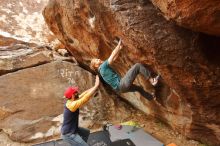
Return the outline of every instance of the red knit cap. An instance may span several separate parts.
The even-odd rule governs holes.
[[[64,94],[65,97],[69,99],[71,98],[74,93],[78,92],[78,87],[70,87],[68,88],[67,88]]]

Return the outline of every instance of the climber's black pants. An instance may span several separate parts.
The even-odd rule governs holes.
[[[121,79],[119,87],[119,92],[123,93],[128,92],[133,92],[137,91],[143,96],[149,100],[151,100],[153,98],[152,95],[147,92],[141,87],[137,85],[133,84],[134,81],[138,74],[140,73],[147,79],[149,79],[151,75],[150,71],[145,67],[141,64],[140,63],[136,63],[136,64],[132,66],[123,78]]]

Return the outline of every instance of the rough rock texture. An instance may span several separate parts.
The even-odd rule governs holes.
[[[220,2],[217,0],[203,0],[199,1],[195,0],[151,0],[155,6],[159,8],[163,13],[166,18],[169,19],[176,21],[179,25],[193,30],[198,31],[209,34],[214,35],[220,36]]]
[[[35,1],[23,0],[17,1],[13,0],[9,0],[5,1],[6,0],[0,0],[1,5],[0,8],[0,34],[2,35],[6,35],[9,37],[13,37],[17,39],[20,39],[24,41],[29,42],[31,41],[37,43],[44,42],[48,42],[48,37],[53,37],[48,28],[45,24],[44,21],[42,14],[41,16],[41,11],[48,1],[49,0],[39,0]]]
[[[2,75],[11,72],[17,71],[17,70],[35,66],[46,63],[50,62],[52,59],[52,58],[48,56],[52,53],[51,52],[46,50],[45,47],[42,47],[42,49],[33,49],[36,47],[30,47],[30,44],[16,44],[11,46],[5,47],[0,47],[0,75]]]
[[[1,5],[0,6],[0,35],[1,35],[19,40],[30,43],[31,42],[39,45],[41,44],[45,45],[45,44],[49,45],[54,48],[61,47],[60,43],[54,35],[50,31],[45,23],[44,19],[42,15],[42,11],[46,4],[47,4],[48,0],[38,0],[34,1],[26,0],[18,0],[20,1],[12,0],[0,0]]]
[[[66,60],[70,61],[73,60],[69,57],[69,53],[67,51],[64,55],[60,56],[61,53],[58,54],[58,51],[53,50],[53,52],[51,46],[43,45],[39,46],[39,45],[32,43],[30,43],[19,40],[13,39],[15,38],[5,37],[0,35],[0,75],[26,68],[36,66],[50,62],[54,60]],[[65,55],[68,57],[63,57]],[[64,50],[66,49],[61,49]]]
[[[140,62],[148,65],[156,72],[161,74],[162,78],[158,87],[154,89],[140,76],[136,81],[137,84],[141,84],[147,90],[156,92],[158,104],[154,101],[150,102],[142,97],[137,93],[122,94],[121,96],[139,109],[148,114],[154,115],[167,123],[176,130],[189,137],[209,144],[220,145],[220,133],[219,108],[220,102],[219,98],[220,92],[220,82],[219,54],[220,38],[216,37],[211,37],[193,32],[177,26],[171,22],[167,21],[153,5],[150,1],[128,0],[95,0],[50,0],[44,11],[44,17],[49,27],[53,32],[79,62],[88,65],[90,61],[93,57],[98,57],[104,60],[109,56],[114,46],[113,41],[116,36],[123,39],[124,48],[118,61],[113,65],[122,76],[134,63]]]

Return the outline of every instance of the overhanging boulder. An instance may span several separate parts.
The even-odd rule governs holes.
[[[49,27],[53,32],[79,62],[88,66],[91,59],[95,57],[103,59],[107,59],[114,47],[113,43],[115,36],[122,38],[124,46],[124,48],[118,60],[114,65],[118,72],[123,75],[133,64],[138,62],[149,65],[154,71],[161,74],[162,78],[160,86],[155,89],[160,105],[153,102],[148,101],[136,93],[122,94],[121,96],[138,108],[148,114],[154,115],[167,123],[175,129],[188,137],[212,144],[219,145],[220,141],[219,132],[220,121],[218,120],[219,114],[219,106],[220,102],[218,98],[220,94],[219,75],[220,77],[219,64],[219,38],[214,38],[196,33],[177,26],[173,23],[166,20],[150,1],[137,1],[123,0],[119,1],[113,0],[78,0],[74,1],[68,0],[50,0],[47,6],[44,10],[44,17]],[[155,90],[140,76],[135,83],[142,85],[146,90],[150,91]]]

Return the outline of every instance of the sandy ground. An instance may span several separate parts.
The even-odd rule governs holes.
[[[131,121],[131,120],[137,123],[143,127],[145,131],[149,133],[165,144],[174,143],[178,146],[207,146],[207,145],[199,143],[198,141],[190,140],[185,137],[174,131],[163,123],[150,117],[135,109],[132,109],[132,112],[130,116],[127,117],[129,118],[115,120],[111,120],[108,122],[115,124],[119,122],[119,121],[123,122],[127,121]],[[2,132],[0,132],[0,146],[28,146],[34,144],[32,143],[27,143],[29,144],[14,142],[9,139],[7,135],[6,135]],[[90,127],[93,130],[91,131],[95,131],[102,127],[99,126],[101,125],[94,125]],[[58,136],[54,138],[59,138],[59,136]]]
[[[136,117],[134,117],[134,121],[138,122],[139,124],[143,125],[144,130],[155,137],[159,140],[163,142],[165,144],[174,143],[178,146],[206,146],[194,140],[190,140],[185,137],[181,135],[177,132],[174,131],[169,127],[163,123],[150,117],[144,116],[141,112],[139,115],[138,113]]]

